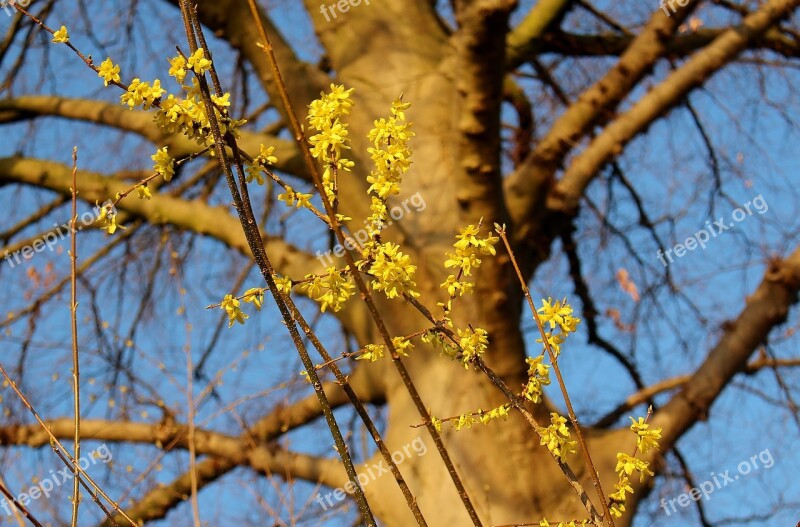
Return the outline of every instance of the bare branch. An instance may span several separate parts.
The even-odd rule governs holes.
[[[244,254],[251,254],[236,218],[223,207],[209,205],[199,200],[187,200],[157,192],[150,200],[127,199],[117,205],[123,211],[154,224],[170,224],[198,234],[209,236]],[[46,188],[64,195],[69,195],[71,173],[68,166],[48,161],[23,158],[2,158],[0,162],[0,180]],[[314,273],[321,265],[313,256],[300,250],[277,237],[266,237],[265,242],[270,251],[277,255],[276,265],[283,273],[291,270],[293,274]],[[80,197],[88,203],[102,202],[128,189],[131,184],[95,173],[79,171],[81,190]]]
[[[760,344],[765,342],[773,329],[785,321],[790,308],[797,303],[800,289],[800,247],[786,259],[771,262],[760,285],[752,295],[748,297],[745,307],[735,321],[726,325],[726,331],[702,364],[686,383],[683,389],[677,394],[654,416],[653,425],[662,427],[663,449],[669,449],[690,428],[699,421],[707,419],[711,406],[735,374],[744,370],[748,359]]]
[[[170,134],[158,127],[154,121],[152,112],[136,110],[103,101],[42,95],[0,100],[0,124],[18,122],[44,116],[54,116],[107,126],[137,134],[159,146],[168,146],[171,157],[177,158],[184,157],[201,151],[202,147],[192,140],[180,133]],[[240,130],[239,146],[247,152],[258,153],[261,144],[275,147],[274,155],[278,158],[277,169],[303,178],[308,179],[307,172],[294,142],[269,135]]]
[[[745,18],[742,24],[723,33],[708,47],[692,56],[684,65],[672,73],[661,83],[644,96],[627,112],[609,124],[571,164],[550,195],[548,201],[548,209],[566,212],[574,210],[585,189],[603,165],[621,152],[628,142],[675,106],[691,91],[704,83],[713,75],[741,53],[750,43],[791,12],[800,4],[799,0],[774,0],[765,4],[757,11]]]

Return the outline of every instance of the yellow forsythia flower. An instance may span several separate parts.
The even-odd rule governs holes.
[[[120,65],[114,65],[111,59],[107,57],[101,64],[99,68],[98,75],[100,77],[104,80],[104,85],[108,86],[109,82],[119,82],[121,79],[119,74],[120,70]]]
[[[649,463],[643,460],[636,458],[624,453],[617,453],[617,464],[614,470],[621,475],[630,475],[635,471],[640,472],[640,481],[644,480],[646,474],[652,476],[655,474],[648,469]]]
[[[410,257],[399,251],[399,245],[388,242],[377,246],[373,255],[374,260],[368,272],[374,277],[372,284],[373,289],[384,291],[388,299],[394,298],[406,293],[416,297],[420,294],[415,291],[416,285],[414,278],[416,266],[412,265]]]
[[[165,181],[170,181],[174,174],[174,162],[167,152],[168,147],[164,147],[156,151],[156,153],[150,157],[155,162],[154,171],[162,176]]]
[[[151,86],[148,82],[143,82],[138,78],[134,78],[127,90],[120,98],[121,104],[127,104],[130,110],[141,104],[145,110],[149,109],[157,99],[159,99],[166,91],[160,86],[160,80],[156,79]]]
[[[66,27],[62,25],[60,29],[54,32],[52,40],[53,43],[65,43],[69,42],[69,35]]]
[[[148,200],[152,198],[151,192],[147,184],[145,184],[137,186],[137,190],[139,199],[148,199]]]
[[[176,79],[178,83],[183,84],[187,71],[186,72],[187,64],[186,59],[181,55],[176,56],[176,57],[169,59],[170,64],[170,68],[168,74]]]
[[[205,57],[205,52],[203,48],[198,48],[189,58],[187,63],[189,68],[190,68],[197,74],[202,74],[206,72],[211,69],[212,62]]]
[[[632,426],[629,428],[637,434],[637,447],[643,454],[653,449],[658,449],[659,445],[658,441],[661,437],[661,428],[651,430],[649,423],[646,423],[644,418],[639,417],[637,422],[631,416]]]
[[[242,299],[248,303],[253,303],[253,304],[259,312],[263,304],[264,296],[264,288],[249,288],[244,294]]]
[[[224,298],[220,305],[221,308],[224,309],[229,319],[229,328],[233,326],[234,322],[238,322],[243,325],[248,316],[240,308],[240,301],[229,294],[224,296]]]
[[[355,359],[358,360],[368,360],[373,363],[383,357],[386,351],[386,347],[382,345],[369,344],[364,347],[364,351]]]

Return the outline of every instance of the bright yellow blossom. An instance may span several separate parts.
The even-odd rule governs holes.
[[[487,331],[481,328],[469,328],[465,330],[458,329],[457,332],[459,339],[459,344],[462,350],[462,356],[461,360],[465,368],[468,368],[469,364],[474,358],[479,357],[485,353],[488,347],[488,335]]]
[[[367,360],[371,362],[375,362],[384,356],[386,351],[386,347],[382,345],[369,344],[364,347],[364,351],[355,359],[358,360]]]
[[[66,27],[62,25],[60,29],[54,32],[52,40],[53,43],[65,43],[69,42],[69,35]]]
[[[243,325],[248,316],[240,308],[240,301],[229,294],[224,296],[224,298],[220,305],[221,309],[224,309],[229,319],[229,328],[233,326],[234,322],[238,322]]]
[[[160,80],[156,79],[151,86],[148,82],[143,82],[138,78],[134,78],[128,89],[120,98],[121,104],[127,104],[130,110],[141,104],[145,110],[149,109],[157,99],[161,97],[165,91],[160,85]]]
[[[116,223],[116,215],[112,205],[104,205],[101,210],[98,220],[101,228],[103,228],[109,234],[114,234],[118,228],[125,229],[125,227]]]
[[[162,176],[165,181],[170,181],[174,174],[174,160],[168,155],[167,151],[168,147],[163,147],[150,157],[155,162],[154,171]]]
[[[389,242],[378,245],[373,254],[374,260],[368,272],[373,276],[372,287],[376,290],[383,290],[388,299],[394,298],[406,293],[416,297],[420,294],[415,291],[416,285],[414,278],[416,266],[412,265],[410,257],[401,252],[399,245]]]
[[[570,432],[566,425],[566,418],[559,416],[556,412],[551,412],[551,425],[542,429],[540,440],[540,445],[546,445],[548,449],[555,457],[563,461],[567,454],[576,452],[576,446],[577,442],[570,440]]]
[[[114,65],[110,58],[106,58],[101,64],[99,68],[98,75],[99,77],[103,78],[105,87],[111,82],[120,82],[121,78],[119,74],[120,70],[120,65]]]
[[[329,306],[335,311],[342,309],[347,300],[354,294],[355,286],[350,280],[350,276],[343,272],[338,271],[333,267],[329,267],[326,274],[321,276],[317,275],[308,275],[305,282],[301,285],[301,289],[305,292],[313,299],[321,303],[320,309],[324,313]]]
[[[252,303],[259,312],[263,304],[264,298],[264,288],[249,288],[244,294],[242,298],[243,302]]]
[[[169,59],[170,67],[168,74],[176,79],[178,83],[183,84],[187,71],[186,72],[187,65],[186,60],[182,54],[177,56]]]
[[[206,58],[204,48],[198,48],[189,58],[187,62],[188,67],[194,71],[194,72],[199,75],[204,73],[211,69],[212,62]]]
[[[151,199],[152,195],[150,190],[147,184],[137,185],[137,190],[139,199]]]
[[[646,474],[652,476],[655,474],[648,469],[649,463],[643,460],[634,457],[624,453],[617,453],[617,463],[615,471],[621,475],[630,475],[635,471],[640,472],[640,480],[644,480]]]
[[[633,431],[637,434],[637,447],[642,453],[646,453],[652,449],[658,449],[659,445],[658,441],[661,437],[661,428],[653,429],[651,431],[649,423],[646,423],[644,418],[639,417],[637,421],[630,417],[632,424],[630,428]]]

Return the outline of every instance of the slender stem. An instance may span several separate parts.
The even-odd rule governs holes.
[[[599,477],[593,462],[572,405],[554,352],[547,338],[545,330],[537,311],[524,278],[521,272],[509,242],[504,228],[498,228],[497,231],[504,244],[509,255],[523,291],[540,333],[545,347],[547,351],[568,411],[569,418],[572,424],[584,458],[591,475],[594,486],[602,503],[605,524],[614,527],[614,522],[609,510]]]
[[[18,501],[5,486],[1,480],[0,482],[0,492],[5,496],[9,503],[13,504],[16,509],[14,512],[19,511],[36,527],[44,527],[23,504]],[[16,518],[22,526],[23,524],[19,516],[15,514]]]
[[[194,527],[201,527],[202,523],[199,509],[198,490],[196,439],[196,427],[195,422],[196,408],[194,396],[194,369],[192,357],[191,335],[192,327],[186,315],[185,302],[185,297],[180,293],[181,303],[181,311],[184,315],[184,326],[186,333],[186,342],[184,346],[184,351],[186,356],[187,400],[187,440],[189,452],[189,471],[191,495],[190,500]],[[183,291],[182,278],[176,273],[178,291]]]
[[[70,272],[71,294],[70,313],[71,317],[73,397],[74,411],[74,459],[80,460],[80,386],[79,355],[77,321],[77,243],[76,239],[77,203],[77,146],[74,146],[72,154],[73,165],[71,194],[72,202],[70,236]],[[80,492],[80,476],[77,463],[73,469],[74,477],[73,486],[71,527],[77,527],[79,505],[81,497]]]
[[[56,454],[69,467],[75,467],[80,473],[82,477],[79,479],[84,488],[90,491],[92,498],[98,503],[109,518],[113,521],[112,517],[99,500],[97,494],[101,496],[133,527],[139,526],[121,509],[117,503],[108,496],[80,465],[78,460],[72,457],[69,451],[53,433],[27,398],[19,389],[17,385],[8,374],[4,367],[0,363],[0,374],[12,389],[48,436],[50,440],[51,446]],[[93,492],[88,486],[91,485]]]

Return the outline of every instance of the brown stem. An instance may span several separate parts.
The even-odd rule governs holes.
[[[80,459],[80,407],[79,356],[77,322],[77,287],[76,283],[77,275],[76,223],[77,219],[77,146],[74,146],[72,156],[73,163],[71,196],[72,206],[70,237],[70,272],[71,294],[70,314],[71,320],[73,375],[74,433],[74,459]],[[73,487],[71,527],[76,527],[80,500],[80,476],[76,465],[73,469],[74,474]]]
[[[542,338],[543,343],[547,351],[567,408],[569,417],[572,423],[586,463],[589,469],[596,490],[601,501],[604,512],[604,519],[606,524],[614,527],[614,522],[609,510],[600,480],[582,433],[557,362],[556,356],[548,340],[541,320],[537,312],[526,283],[507,238],[504,227],[496,229],[507,250],[519,280],[521,286]]]

